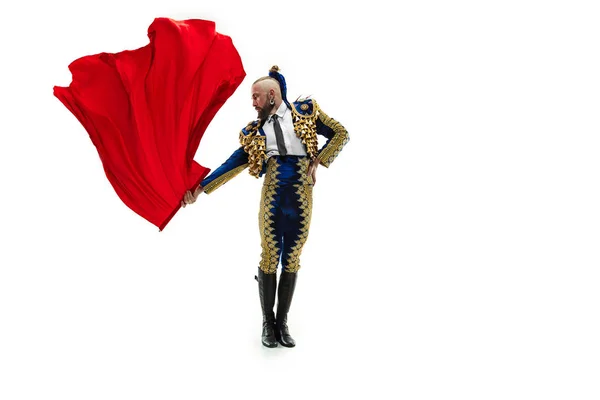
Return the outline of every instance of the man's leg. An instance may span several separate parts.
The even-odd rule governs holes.
[[[273,308],[275,304],[276,282],[276,274],[267,274],[259,268],[257,277],[259,288],[259,294],[263,318],[263,323],[261,339],[263,345],[267,347],[272,348],[277,346],[277,342],[275,334],[275,318]]]
[[[312,210],[312,186],[300,184],[293,186],[293,190],[283,194],[285,200],[290,199],[289,207],[285,207],[286,213],[285,226],[283,236],[282,270],[279,282],[278,301],[276,323],[276,337],[279,343],[286,347],[295,347],[295,341],[290,334],[287,322],[287,318],[296,286],[297,274],[300,267],[299,258],[308,236]]]
[[[276,183],[276,175],[274,174],[269,184],[263,185],[259,215],[259,226],[261,238],[261,243],[262,253],[257,276],[263,320],[262,336],[261,339],[264,346],[272,348],[277,346],[277,341],[275,335],[275,315],[273,310],[275,303],[276,287],[277,283],[276,278],[277,267],[281,253],[281,235],[278,223],[278,211],[277,204],[279,197],[279,187]]]

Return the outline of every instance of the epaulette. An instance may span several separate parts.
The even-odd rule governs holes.
[[[312,116],[316,110],[315,103],[312,98],[298,98],[293,104],[294,111],[300,115],[306,117]]]
[[[250,122],[249,122],[246,127],[245,127],[241,130],[241,134],[245,136],[251,135],[251,136],[255,134],[259,128],[259,124],[260,120],[255,120]]]
[[[307,152],[311,159],[315,158],[318,152],[318,148],[316,128],[316,123],[318,116],[319,105],[313,99],[307,98],[301,98],[303,99],[298,99],[293,103],[292,110],[293,123],[295,132],[305,146]]]

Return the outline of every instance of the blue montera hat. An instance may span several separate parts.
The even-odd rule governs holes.
[[[283,75],[279,73],[279,67],[275,64],[269,71],[269,76],[275,79],[279,82],[280,87],[282,96],[282,99],[288,107],[289,108],[291,109],[291,106],[287,99],[287,88],[285,79]]]

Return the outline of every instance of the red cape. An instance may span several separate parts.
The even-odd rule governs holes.
[[[193,160],[203,134],[216,113],[237,88],[245,77],[242,62],[230,38],[216,32],[214,22],[202,20],[175,21],[167,18],[156,18],[148,30],[149,44],[136,50],[85,56],[68,65],[73,78],[69,87],[54,87],[54,95],[77,117],[88,133],[99,154],[107,177],[121,200],[135,212],[162,230],[178,210],[186,190],[194,189],[210,171]]]

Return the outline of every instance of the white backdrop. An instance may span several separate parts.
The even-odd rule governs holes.
[[[414,2],[360,2],[174,1],[35,2],[2,4],[0,83],[1,262],[0,267],[0,399],[145,399],[300,398],[505,399],[596,399],[600,396],[599,243],[600,13],[594,1]],[[180,211],[162,232],[130,210],[119,200],[104,174],[99,157],[82,125],[52,94],[52,86],[70,84],[69,62],[83,55],[137,48],[147,44],[146,28],[157,17],[214,19],[219,32],[232,36],[248,76],[210,124],[195,159],[214,170],[236,149],[238,131],[255,116],[249,94],[250,84],[277,63],[288,81],[290,98],[312,94],[326,112],[346,126],[352,139],[330,169],[320,168],[314,194],[313,220],[290,316],[290,328],[299,345],[293,349],[265,349],[260,344],[261,317],[255,276],[260,250],[257,217],[261,183],[245,172],[215,193]]]

